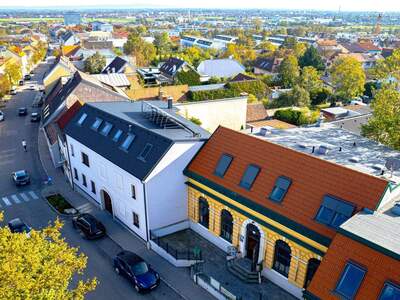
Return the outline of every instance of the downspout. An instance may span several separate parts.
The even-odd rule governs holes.
[[[66,143],[68,158],[68,167],[69,165],[71,180],[72,188],[75,192],[74,178],[72,172],[72,168],[70,159],[70,155],[69,150],[70,148],[68,144],[68,139],[66,135]]]
[[[146,235],[146,242],[149,242],[149,228],[147,212],[147,202],[146,189],[145,182],[142,181],[143,187],[144,204],[145,216]]]

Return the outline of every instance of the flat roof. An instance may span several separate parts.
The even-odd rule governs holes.
[[[176,141],[205,140],[210,137],[210,133],[204,129],[179,115],[178,116],[176,108],[168,109],[168,105],[166,101],[140,101],[132,102],[126,101],[114,102],[105,102],[87,103],[87,104],[121,119],[144,128],[171,140]],[[152,108],[160,113],[158,118],[169,118],[179,124],[179,126],[163,128],[151,121],[151,120],[146,114],[147,111],[149,113]]]
[[[253,131],[252,135],[300,152],[306,153],[331,162],[374,176],[383,178],[394,183],[400,183],[400,170],[394,170],[393,173],[384,166],[388,160],[395,159],[400,159],[400,152],[368,139],[329,123],[323,123],[320,127],[316,126],[304,127],[281,130],[264,130],[265,135],[261,133],[261,128]]]
[[[364,240],[368,241],[377,246],[384,248],[397,255],[400,255],[400,217],[393,214],[390,207],[388,210],[381,212],[375,212],[371,213],[362,211],[358,213],[341,225],[341,229]]]

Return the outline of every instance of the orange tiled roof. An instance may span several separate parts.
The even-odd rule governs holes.
[[[251,122],[263,120],[267,118],[268,116],[267,111],[262,103],[249,103],[247,105],[246,122]]]
[[[272,127],[278,129],[287,129],[296,128],[296,126],[289,123],[287,123],[283,121],[275,119],[270,119],[272,120],[264,120],[247,123],[250,125],[257,128],[268,126],[268,127]]]
[[[380,48],[376,46],[371,42],[361,42],[360,41],[359,46],[362,48],[367,51],[371,51],[371,50],[375,51],[379,51],[380,49]]]
[[[347,262],[350,260],[367,269],[366,274],[356,295],[355,299],[363,300],[364,299],[378,299],[383,286],[386,281],[399,281],[400,275],[400,262],[375,250],[342,235],[338,233],[335,237],[322,261],[307,290],[321,299],[339,299],[331,293],[335,288],[338,281]]]
[[[321,39],[323,40],[318,40],[317,43],[319,46],[337,46],[337,41],[335,40],[329,40]]]
[[[242,133],[231,130],[220,126],[214,133],[210,139],[188,166],[188,170],[256,203],[290,219],[328,238],[333,238],[335,231],[327,226],[318,223],[314,220],[324,196],[329,194],[354,203],[358,212],[364,207],[374,209],[382,196],[387,185],[387,180],[376,177],[303,153]],[[282,203],[277,204],[267,199],[274,186],[276,179],[282,175],[292,179],[292,183]],[[261,167],[261,172],[257,177],[250,191],[239,186],[242,175],[249,164],[254,164]],[[230,166],[223,179],[213,174],[214,170],[220,157],[224,152],[234,157]]]

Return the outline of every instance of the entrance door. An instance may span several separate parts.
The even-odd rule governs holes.
[[[311,281],[320,264],[320,260],[313,258],[311,258],[308,263],[308,267],[307,270],[305,283],[304,288],[307,288]]]
[[[105,209],[112,214],[113,214],[112,205],[112,203],[111,198],[107,192],[103,191],[103,196]]]
[[[255,269],[255,267],[258,262],[259,251],[260,241],[260,233],[258,229],[255,225],[251,224],[248,224],[246,228],[246,258],[249,258],[252,262],[252,268]]]

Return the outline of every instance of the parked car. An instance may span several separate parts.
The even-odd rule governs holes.
[[[11,89],[10,91],[10,95],[16,95],[17,93],[16,89]]]
[[[40,114],[36,112],[32,112],[34,113],[31,113],[31,122],[39,122],[41,117],[40,118]]]
[[[31,80],[31,76],[32,75],[28,74],[24,76],[24,80]]]
[[[29,88],[29,90],[36,90],[36,86],[34,85],[30,85]]]
[[[1,110],[0,113],[0,121],[4,121],[4,114]]]
[[[106,232],[104,225],[93,216],[89,214],[85,213],[86,214],[81,214],[73,218],[72,221],[73,226],[81,231],[85,238],[90,239],[95,239],[100,238],[104,236]]]
[[[124,250],[116,255],[116,256],[113,260],[114,270],[115,268],[116,273],[126,277],[130,281],[131,281],[138,293],[139,292],[148,291],[153,289],[157,287],[160,283],[160,278],[159,274],[155,271],[140,257],[136,254],[132,252]]]
[[[18,115],[21,116],[26,116],[27,114],[27,109],[26,107],[22,107],[18,109]]]
[[[31,230],[31,228],[19,218],[14,218],[16,219],[11,220],[8,222],[8,226],[11,232],[14,233],[21,233],[26,232],[24,233],[29,234]]]
[[[25,185],[30,184],[30,177],[29,173],[25,170],[20,170],[12,173],[12,178],[14,182],[16,185],[17,186]]]
[[[23,86],[24,84],[24,80],[20,80],[18,84],[20,85],[18,86]]]

